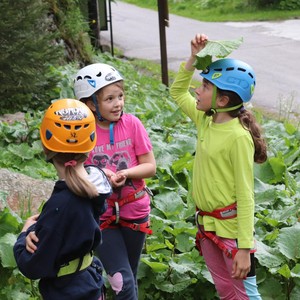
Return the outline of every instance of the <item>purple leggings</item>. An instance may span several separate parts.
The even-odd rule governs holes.
[[[217,245],[208,238],[204,237],[200,239],[200,243],[203,256],[207,266],[212,276],[216,289],[221,300],[261,300],[261,298],[257,288],[256,281],[254,259],[254,253],[251,254],[251,270],[246,279],[242,280],[236,279],[231,278],[232,264],[232,259],[227,257],[221,249],[219,249]],[[226,245],[228,249],[236,249],[236,240],[230,239],[220,238],[225,245]]]

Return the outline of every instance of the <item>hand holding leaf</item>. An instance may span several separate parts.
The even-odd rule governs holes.
[[[194,65],[196,69],[200,70],[204,70],[208,65],[212,63],[212,57],[214,56],[218,58],[223,58],[229,55],[232,51],[236,49],[242,44],[243,40],[242,36],[241,38],[233,40],[221,41],[207,41],[206,46],[197,54],[196,61]]]

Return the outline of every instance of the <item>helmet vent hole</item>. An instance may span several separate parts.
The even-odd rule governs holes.
[[[222,68],[216,68],[213,70],[220,72],[222,71]]]
[[[247,74],[252,78],[254,78],[254,76],[250,73]]]
[[[71,126],[69,125],[64,125],[64,128],[68,130],[72,129],[71,128]]]
[[[226,68],[226,71],[233,71],[234,69],[234,67],[230,67]]]
[[[76,144],[78,141],[74,139],[67,139],[66,142],[72,144]]]
[[[239,71],[245,72],[247,71],[243,68],[238,68]]]
[[[88,128],[89,126],[89,124],[85,124],[84,127],[84,128]]]
[[[79,130],[82,126],[80,125],[75,125],[75,130]]]
[[[61,124],[60,123],[56,123],[54,124],[58,127],[61,127]]]
[[[75,79],[78,81],[78,80],[82,80],[82,76],[79,76]]]
[[[102,76],[102,72],[100,72],[95,76],[100,77]]]
[[[46,139],[49,140],[50,140],[52,136],[52,132],[51,131],[47,129],[46,132]]]
[[[84,76],[84,79],[92,79],[92,77],[88,75]]]

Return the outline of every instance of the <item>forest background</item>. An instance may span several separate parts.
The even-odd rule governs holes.
[[[52,100],[66,97],[73,98],[72,79],[77,69],[92,62],[102,62],[112,64],[124,74],[127,94],[126,110],[138,116],[143,122],[152,140],[158,167],[156,176],[146,182],[154,194],[151,214],[153,234],[147,238],[139,271],[140,299],[217,299],[213,284],[203,261],[195,249],[194,242],[196,231],[193,218],[194,206],[189,193],[196,138],[196,133],[192,123],[181,114],[170,98],[167,87],[160,83],[160,66],[145,60],[128,60],[119,48],[114,58],[97,43],[91,29],[94,22],[89,17],[89,8],[92,1],[82,0],[21,0],[17,1],[1,0],[0,7],[0,116],[22,112],[24,119],[8,122],[5,118],[0,121],[0,168],[19,174],[25,174],[29,179],[53,182],[56,177],[54,169],[44,161],[38,130],[43,112]],[[254,108],[253,110],[262,126],[268,143],[268,162],[255,168],[255,191],[256,205],[255,222],[257,245],[257,272],[259,288],[263,299],[300,299],[300,278],[299,171],[299,123],[289,119],[289,111],[279,111],[276,119],[270,119]],[[0,299],[40,299],[36,281],[27,280],[18,270],[12,254],[12,247],[25,219],[34,212],[36,205],[29,194],[19,194],[17,209],[12,209],[7,200],[9,196],[7,192],[0,190],[1,209],[0,214]],[[238,21],[271,20],[294,18],[300,15],[300,1],[260,0],[234,1],[210,0],[200,1],[188,0],[182,1],[168,0],[169,12],[206,21]],[[156,9],[157,0],[126,1]],[[46,198],[40,198],[40,209]],[[112,299],[109,290],[108,299]],[[175,74],[170,73],[171,80]]]

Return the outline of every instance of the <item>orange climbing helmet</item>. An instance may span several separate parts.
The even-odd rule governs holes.
[[[54,152],[73,153],[86,153],[90,151],[94,148],[96,143],[95,124],[95,118],[91,110],[83,103],[78,100],[72,99],[60,99],[51,104],[47,110],[42,121],[40,129],[40,134],[43,145],[48,149]]]

